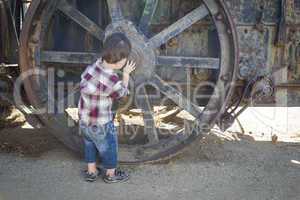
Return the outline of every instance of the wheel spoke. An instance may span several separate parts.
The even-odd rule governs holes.
[[[160,78],[156,73],[153,77],[152,82],[154,84],[161,90],[159,91],[168,97],[168,98],[174,102],[180,107],[188,112],[196,118],[199,118],[202,112],[202,111],[200,108],[185,97],[184,97],[182,93],[175,89],[167,83]]]
[[[144,9],[143,14],[140,21],[139,28],[144,34],[146,34],[148,33],[150,24],[156,10],[158,2],[158,0],[147,0],[145,4],[145,8]]]
[[[73,20],[77,23],[92,35],[96,37],[97,39],[102,40],[103,40],[104,36],[104,32],[103,31],[97,24],[92,21],[78,10],[64,0],[62,0],[58,6],[58,9],[62,12],[67,16]]]
[[[158,56],[157,61],[157,65],[164,65],[174,67],[196,68],[203,69],[219,69],[220,60],[217,58],[205,58],[191,57],[187,57],[167,56]]]
[[[148,45],[152,47],[152,48],[156,48],[165,43],[170,39],[176,36],[185,30],[198,21],[202,19],[207,16],[209,12],[206,7],[202,5],[189,13],[182,18],[177,21],[164,30],[153,37],[149,40]]]
[[[123,16],[119,0],[107,0],[108,7],[111,19],[111,22],[114,23],[123,19]]]
[[[195,78],[192,88],[187,87],[185,91],[192,94],[196,105],[189,103],[190,97],[184,98],[185,92],[175,88],[172,83],[167,84],[158,76],[154,74],[154,81],[159,88],[151,88],[148,93],[150,103],[159,101],[164,102],[168,98],[173,101],[186,111],[197,117],[196,121],[188,115],[183,115],[183,120],[177,124],[181,126],[184,121],[184,127],[179,126],[171,130],[163,126],[169,119],[165,119],[158,130],[159,142],[152,146],[144,145],[145,137],[139,135],[139,126],[130,127],[134,132],[130,135],[119,135],[123,141],[120,145],[120,155],[118,161],[124,164],[134,164],[160,162],[173,157],[179,153],[193,141],[198,140],[214,126],[215,122],[220,119],[234,93],[236,78],[236,71],[238,71],[238,39],[233,20],[227,7],[225,1],[215,0],[202,0],[209,11],[219,37],[214,41],[219,42],[220,56],[220,68],[218,74],[207,74],[210,81],[203,81],[202,77],[186,76],[188,83],[191,78]],[[53,26],[52,20],[59,12],[70,21],[75,24],[76,22],[58,9],[56,2],[66,1],[71,3],[71,0],[48,1],[38,0],[32,2],[22,29],[20,51],[20,70],[24,72],[33,71],[24,83],[24,87],[31,105],[38,110],[44,106],[50,112],[43,112],[38,116],[41,121],[48,126],[56,137],[74,151],[83,154],[84,146],[82,138],[78,133],[78,124],[69,118],[73,115],[60,112],[60,103],[66,102],[70,107],[74,107],[79,96],[79,88],[77,70],[65,69],[66,64],[58,63],[75,63],[71,66],[82,63],[84,67],[98,56],[92,52],[72,52],[76,46],[65,44],[53,45],[54,39],[61,33],[49,38],[49,34],[65,24],[65,21],[58,20],[57,26]],[[156,63],[141,60],[141,64],[148,66],[149,70],[141,67],[141,71],[137,70],[133,78],[135,85],[138,80],[150,82],[148,74],[153,74],[152,66]],[[159,58],[158,63],[162,65],[167,64],[174,67],[182,65],[189,67],[190,63],[195,66],[200,66],[193,61],[183,58],[170,62],[169,58]],[[90,2],[86,1],[82,2],[82,10],[89,10],[93,5],[95,9],[95,18],[103,19],[103,24],[107,24],[105,13],[96,12],[98,8],[102,8],[97,0]],[[164,42],[184,29],[179,22],[179,28],[170,28],[162,35],[152,42],[154,46]],[[139,40],[135,46],[135,55],[153,59],[157,52],[143,51],[145,46],[141,45],[143,40]],[[108,27],[108,31],[118,31],[118,27],[127,26],[120,22]],[[48,66],[46,75],[34,73],[43,69]],[[87,36],[85,45],[89,47],[93,39]],[[202,110],[195,101],[206,102]],[[47,50],[55,49],[59,51],[69,51],[71,52],[40,51],[40,48]],[[103,1],[108,15],[107,2],[116,2],[116,0]],[[61,71],[48,67],[52,65],[62,67]],[[125,27],[124,31],[128,36],[132,32]],[[211,81],[213,91],[207,86]],[[72,33],[76,36],[81,35],[81,29],[79,33]],[[155,122],[161,118],[154,116]],[[180,9],[176,3],[174,9]],[[96,22],[100,28],[104,29],[96,20]],[[53,82],[53,89],[48,83]],[[163,41],[157,39],[165,36]],[[54,76],[46,76],[51,74],[53,70]],[[62,111],[69,112],[64,107]],[[131,40],[136,38],[131,35]],[[160,87],[162,92],[158,93]],[[218,11],[218,16],[214,16]]]
[[[147,136],[149,141],[149,144],[155,144],[159,142],[158,133],[156,128],[155,125],[153,110],[153,109],[149,100],[145,86],[146,85],[142,86],[137,98],[136,99],[138,104],[137,106],[141,108],[144,112],[143,111],[144,125],[144,132]]]
[[[40,54],[41,58],[41,62],[57,63],[76,64],[90,64],[97,59],[98,55],[95,53],[74,52],[69,52],[53,51],[41,51]]]

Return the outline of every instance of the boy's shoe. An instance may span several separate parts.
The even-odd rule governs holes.
[[[104,182],[108,183],[112,183],[123,182],[127,181],[129,178],[130,177],[128,173],[119,169],[116,169],[115,171],[115,175],[113,176],[112,177],[105,174],[104,173],[103,178]]]
[[[97,167],[97,172],[95,173],[90,173],[86,170],[84,170],[84,177],[85,181],[89,182],[93,182],[96,181],[99,176],[101,176],[102,172],[102,171],[101,169]]]

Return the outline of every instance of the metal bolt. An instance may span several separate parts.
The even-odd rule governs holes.
[[[63,78],[65,76],[65,72],[62,70],[58,70],[57,72],[57,76],[61,78]]]
[[[248,67],[244,66],[242,66],[239,71],[240,76],[244,78],[245,78],[251,74],[250,69]]]
[[[173,39],[169,40],[168,45],[170,47],[177,47],[178,46],[178,42],[176,38],[171,38]]]

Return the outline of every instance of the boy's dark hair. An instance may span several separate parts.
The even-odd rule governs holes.
[[[112,64],[116,63],[125,58],[128,58],[131,51],[131,45],[129,40],[124,34],[120,33],[114,33],[108,37],[105,41],[103,47],[102,54],[101,52],[102,59],[106,61],[107,63]]]

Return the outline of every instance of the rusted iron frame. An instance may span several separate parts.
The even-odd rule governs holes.
[[[287,39],[287,35],[286,30],[287,32],[286,14],[286,0],[281,0],[280,3],[281,3],[280,8],[279,22],[277,26],[276,36],[275,41],[275,45],[280,46],[285,46]]]
[[[207,58],[189,57],[169,56],[158,56],[157,59],[157,65],[172,67],[176,68],[177,67],[189,68],[210,69],[219,69],[219,66],[220,62],[218,58]],[[89,64],[96,60],[99,56],[97,53],[72,52],[49,51],[41,51],[40,54],[42,63],[43,62],[55,63],[76,64]]]
[[[220,111],[213,121],[217,121],[216,120],[224,111],[226,107],[226,103],[229,99],[229,95],[225,98],[225,102],[218,102],[210,101],[207,107],[202,111],[198,110],[194,106],[192,110],[197,112],[193,112],[193,113],[196,118],[196,126],[192,131],[192,136],[197,135],[198,135],[197,131],[201,131],[203,134],[206,131],[199,126],[197,125],[201,125],[201,122],[209,122],[209,116],[213,116],[209,112],[208,106],[213,107],[212,103],[213,104],[218,108],[220,108]],[[160,87],[161,91],[181,107],[189,111],[191,110],[191,102],[187,101],[184,101],[184,98],[182,98],[182,94],[176,92],[173,88],[168,86],[168,84],[163,83],[163,82],[158,76],[154,76],[154,83],[157,84],[163,84]],[[234,34],[234,38],[236,41],[236,33],[228,32],[228,30],[224,30],[224,26],[223,28],[222,25],[217,22],[217,26],[220,30],[219,34],[230,33]],[[222,53],[225,55],[225,50],[229,50],[225,47],[230,44],[230,43],[223,41],[222,40],[221,44]],[[230,65],[227,59],[230,59],[225,56],[225,60],[223,57],[222,63],[228,66],[223,66],[226,68],[230,67]],[[216,4],[206,1],[205,0],[207,6],[210,6],[210,8],[216,8]],[[217,86],[221,88],[222,88],[223,84],[219,80]],[[234,91],[232,86],[229,90],[230,94]],[[237,63],[238,59],[237,58],[234,62],[236,67]],[[217,105],[214,103],[222,103],[225,105]],[[235,45],[235,54],[237,49],[238,51],[237,45]],[[233,80],[235,80],[235,71],[233,74]],[[220,75],[220,77],[225,77],[225,75]],[[188,102],[190,104],[184,104],[184,102]],[[223,34],[221,38],[225,39]],[[215,11],[218,9],[210,9]],[[206,130],[207,131],[210,129],[208,128]],[[233,25],[231,21],[231,26]],[[230,52],[229,54],[226,55],[230,55]]]
[[[143,115],[144,121],[145,130],[144,130],[147,135],[148,141],[148,145],[152,145],[158,143],[159,141],[158,132],[156,128],[155,123],[153,116],[153,112],[150,100],[147,93],[145,84],[143,84],[142,88],[140,91],[139,96],[143,96],[143,98],[136,98],[138,105],[143,111]]]
[[[1,42],[0,45],[3,47],[0,47],[2,52],[0,52],[1,53],[0,58],[3,59],[2,62],[14,63],[17,61],[13,60],[4,60],[4,53],[5,51],[9,51],[12,53],[11,54],[6,56],[13,56],[12,49],[13,51],[12,46],[15,46],[16,49],[19,44],[19,40],[18,35],[16,29],[15,23],[11,10],[9,3],[7,0],[0,0],[1,13],[1,17],[0,19],[2,19],[1,24],[2,27],[0,28],[1,34],[0,32],[1,39],[0,37]],[[10,44],[7,46],[5,45]]]
[[[9,2],[6,0],[1,0],[0,3],[2,7],[3,5],[3,8],[2,8],[4,11],[3,15],[5,15],[7,19],[7,23],[6,27],[2,28],[7,31],[9,28],[9,23],[13,24],[14,33],[17,40],[17,43],[19,43],[17,34],[16,29],[15,23],[11,8],[10,7]]]
[[[92,21],[78,10],[71,5],[65,0],[61,0],[57,8],[71,19],[73,20],[86,30],[92,35],[101,41],[102,41],[104,37],[104,33],[102,29],[95,23]]]
[[[227,71],[233,66],[238,66],[239,58],[239,49],[237,43],[237,35],[234,24],[231,18],[225,18],[230,15],[228,9],[220,10],[217,4],[215,1],[203,0],[205,4],[213,14],[213,20],[217,28],[218,35],[220,43],[221,53],[221,58],[220,62],[222,67],[220,70],[219,79],[217,82],[216,87],[220,92],[221,90],[221,95],[225,95],[223,101],[218,101],[210,100],[205,108],[201,114],[201,118],[199,118],[200,124],[204,123],[212,125],[219,121],[222,116],[226,111],[227,105],[234,91],[234,84],[237,79],[237,71],[236,67],[233,68],[233,72],[230,76]],[[211,114],[208,108],[215,108],[220,111],[217,113]],[[206,128],[200,128],[203,133],[207,133],[213,126],[210,126]],[[200,129],[196,126],[192,131],[192,134],[197,134]],[[220,14],[223,12],[226,12],[225,16]],[[229,83],[229,88],[227,91],[225,90]],[[233,56],[234,60],[230,60]],[[225,8],[226,6],[224,3],[223,5]],[[230,27],[230,29],[227,28]]]
[[[188,99],[183,96],[183,94],[182,94],[171,86],[166,82],[161,79],[156,73],[151,81],[151,82],[159,88],[161,92],[178,105],[178,106],[187,111],[191,114],[196,118],[199,118],[202,111],[198,106],[193,103]]]
[[[157,59],[157,65],[169,66],[178,67],[192,68],[209,69],[219,69],[220,62],[219,58],[207,58],[201,57],[203,58],[193,57],[189,57],[169,56],[158,56]]]
[[[254,83],[258,80],[258,77],[256,77],[252,79],[245,84],[241,85],[243,87],[242,91],[242,95],[226,107],[226,109],[224,113],[223,114],[232,116],[232,123],[237,119],[240,114],[248,108],[251,102],[249,100],[243,105],[241,109],[240,108],[238,112],[235,111],[241,106],[241,104],[244,99],[248,99],[245,97],[251,93],[252,85],[253,87]],[[222,120],[223,116],[221,116],[220,119],[221,122]],[[229,110],[230,108],[230,112]]]
[[[287,67],[285,66],[287,65],[283,64],[281,65],[273,66],[271,70],[266,74],[263,76],[256,75],[250,80],[245,84],[237,85],[235,86],[241,86],[243,87],[243,91],[241,96],[238,98],[237,102],[234,102],[227,107],[226,112],[230,109],[232,110],[228,113],[231,115],[233,115],[234,119],[235,119],[249,106],[251,102],[248,100],[244,106],[236,113],[235,112],[241,104],[244,99],[248,99],[250,97],[246,97],[251,93],[252,87],[255,83],[256,82],[266,77],[272,76],[275,73]],[[274,86],[274,89],[279,88],[291,88],[300,87],[300,82],[299,84],[295,83],[282,83]],[[236,104],[235,107],[234,105],[235,104]],[[232,108],[233,106],[234,106],[234,108]]]
[[[119,0],[107,0],[108,8],[111,19],[111,22],[114,23],[115,23],[122,20],[123,18],[122,10],[121,9]]]
[[[30,53],[29,49],[31,48],[30,38],[32,37],[31,33],[35,30],[31,28],[32,23],[42,23],[37,21],[36,20],[36,16],[38,12],[37,11],[45,9],[45,2],[40,0],[36,0],[32,2],[32,3],[27,12],[27,16],[21,33],[20,42],[20,59],[21,73],[25,73],[30,70],[35,69],[40,66],[35,66],[32,64],[32,60],[28,59]],[[36,76],[32,76],[24,80],[24,84],[27,96],[31,104],[36,108],[40,108],[43,103],[43,99],[42,101],[37,94],[38,89],[37,87]],[[67,146],[71,149],[75,151],[79,151],[79,149],[75,149],[73,145],[79,142],[76,137],[62,132],[67,130],[60,130],[55,136]],[[47,126],[52,129],[54,128],[48,125],[51,123],[59,123],[59,119],[57,122],[53,122],[54,119],[48,118],[48,121],[46,114],[44,115],[38,115],[39,119]],[[51,1],[56,4],[56,0]],[[35,37],[34,42],[37,42]],[[48,15],[51,13],[47,13]]]
[[[275,84],[275,88],[283,88],[292,89],[296,89],[300,88],[300,83],[280,83],[276,85]]]
[[[96,60],[99,57],[97,53],[93,53],[75,52],[71,52],[53,51],[41,51],[40,55],[41,57],[41,61],[43,62],[56,63],[75,64],[89,64]]]
[[[189,138],[181,143],[176,145],[171,148],[168,149],[145,160],[141,160],[132,162],[128,162],[129,164],[131,163],[144,162],[150,162],[153,160],[157,160],[163,156],[166,158],[170,156],[175,154],[178,150],[183,148],[188,144],[195,140],[199,135],[195,134],[192,134]],[[227,82],[228,84],[229,79],[235,80],[236,72],[237,59],[235,56],[235,59],[231,61],[233,62],[231,66],[230,63],[227,59],[231,59],[230,58],[224,59],[224,57],[221,61],[221,63],[226,65],[224,69],[220,71],[224,73],[225,73],[230,71],[231,75],[225,77],[228,77],[230,78],[226,80],[223,78],[223,81]],[[229,40],[231,41],[235,44],[233,47],[233,51],[231,55],[237,55],[238,49],[236,43],[236,34],[234,28],[232,31],[233,25],[230,18],[224,17],[228,20],[229,20],[230,32],[231,36],[227,36],[229,37],[233,36],[233,40]],[[201,120],[204,122],[208,122],[214,119],[210,119],[213,118],[217,117],[215,116],[209,116],[205,111],[202,116],[206,116]],[[215,22],[217,23],[217,27],[221,29],[222,34],[228,34],[226,29],[225,28],[225,24],[221,25],[221,23]],[[228,45],[230,45],[229,41],[223,41],[221,49],[222,49],[223,53],[225,49],[228,50],[227,44]],[[26,40],[28,40],[30,35],[30,31],[27,31],[23,38],[26,45]],[[232,92],[232,87],[229,91],[224,103],[226,104]],[[29,30],[28,29],[31,25],[32,21],[27,21],[27,23],[29,23],[25,29]],[[37,7],[33,7],[31,12],[34,14]],[[211,107],[213,104],[218,103],[222,103],[220,102],[211,102],[209,106]],[[49,123],[54,122],[54,121],[49,119],[49,118],[45,120]],[[220,104],[216,107],[220,108],[220,112],[222,111],[222,107]],[[68,136],[69,142],[75,142],[72,138],[71,140],[69,135],[69,138]],[[220,32],[219,36],[221,36],[221,40],[224,39],[224,35],[223,36]],[[229,14],[225,9],[226,16],[229,16]],[[224,77],[227,74],[223,74],[222,77]],[[212,4],[207,1],[206,2],[208,4]],[[27,88],[31,89],[27,84]],[[62,131],[67,131],[67,129],[65,130],[59,130]],[[31,99],[35,97],[31,96]],[[36,8],[35,11],[33,8]],[[218,85],[223,85],[223,83],[221,84]],[[23,70],[25,69],[27,68],[23,68]],[[55,121],[58,122],[57,119]],[[23,61],[21,62],[24,62],[24,58]],[[38,5],[40,4],[35,4]]]
[[[23,3],[25,3],[21,0],[14,0],[14,4],[13,7],[11,7],[12,18],[14,19],[14,23],[16,31],[16,32],[18,36],[19,37],[21,29],[21,24],[24,18],[24,14]]]
[[[151,23],[151,21],[154,15],[158,4],[158,0],[146,0],[145,7],[143,11],[142,17],[141,17],[139,25],[139,29],[146,35],[150,34],[149,33],[149,27]]]
[[[6,32],[5,32],[8,28],[8,24],[6,23],[8,23],[6,19],[7,17],[7,13],[5,11],[5,6],[3,1],[1,0],[0,1],[0,10],[1,12],[0,21],[1,19],[0,23],[1,27],[0,32],[0,60],[4,61],[4,52],[6,49],[4,42],[5,44],[5,38]]]
[[[244,85],[242,94],[239,98],[234,108],[232,108],[231,107],[234,105],[227,106],[229,107],[226,109],[229,109],[230,107],[231,109],[232,110],[228,113],[233,115],[234,113],[241,104],[242,102],[251,92],[252,87],[256,81],[257,81],[262,77],[255,77],[253,78]]]
[[[203,5],[195,9],[179,20],[168,27],[153,37],[149,40],[148,45],[152,48],[156,48],[165,43],[172,38],[176,36],[188,28],[196,22],[202,19],[207,16],[209,12],[206,7]]]

